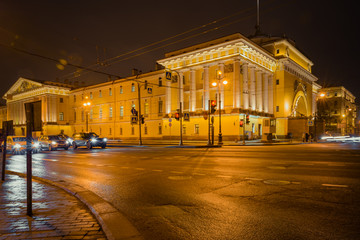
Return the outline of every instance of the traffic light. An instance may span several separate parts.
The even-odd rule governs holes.
[[[175,119],[178,120],[179,120],[180,116],[179,110],[177,108],[177,112],[175,114]]]
[[[243,128],[244,121],[242,120],[241,119],[239,123],[241,128],[242,126]]]
[[[250,123],[250,119],[249,115],[246,115],[246,124],[249,124]]]
[[[145,79],[144,88],[146,91],[148,86],[148,81],[146,80]]]
[[[216,109],[217,104],[216,106],[216,100],[211,100],[211,112],[212,114],[215,113]]]
[[[145,123],[145,119],[143,115],[141,115],[141,123],[144,124]]]

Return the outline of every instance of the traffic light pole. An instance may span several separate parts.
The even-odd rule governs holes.
[[[245,145],[245,133],[246,131],[245,132],[246,125],[245,121],[246,121],[244,116],[243,123],[243,145]]]
[[[180,140],[179,145],[182,146],[183,144],[182,129],[182,121],[183,117],[182,110],[182,102],[180,102],[180,103],[179,107],[180,105],[179,113],[180,117],[179,115],[180,121]]]
[[[219,128],[218,141],[218,145],[222,145],[223,144],[222,139],[221,124],[221,96],[220,87],[219,88]],[[218,85],[220,86],[220,84]]]
[[[211,110],[211,100],[208,100],[208,141],[207,145],[211,145],[210,132],[210,126]]]
[[[141,127],[142,122],[141,111],[141,97],[140,88],[140,84],[138,81],[138,100],[139,108],[138,115],[139,131],[139,145],[142,145]]]

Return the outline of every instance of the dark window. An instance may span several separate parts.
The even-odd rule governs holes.
[[[276,85],[279,85],[279,79],[276,79]]]
[[[63,98],[60,98],[60,103],[63,103]]]

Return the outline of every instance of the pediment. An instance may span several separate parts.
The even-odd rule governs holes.
[[[43,87],[43,84],[35,81],[23,78],[19,78],[13,86],[5,93],[4,97],[9,96],[10,96],[26,92]]]

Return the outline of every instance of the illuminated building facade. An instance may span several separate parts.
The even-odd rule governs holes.
[[[283,138],[290,132],[296,137],[301,137],[302,131],[308,131],[307,121],[314,115],[318,85],[314,82],[318,80],[311,72],[312,62],[296,48],[293,42],[285,38],[262,37],[249,39],[238,33],[225,37],[168,53],[158,63],[163,69],[126,78],[80,88],[58,83],[40,82],[20,78],[4,96],[7,101],[7,118],[13,120],[19,134],[23,133],[25,125],[24,103],[31,101],[42,101],[43,134],[49,133],[56,134],[62,132],[71,136],[74,132],[92,131],[112,139],[137,139],[139,135],[139,125],[131,123],[131,108],[139,110],[139,96],[140,98],[141,114],[146,118],[141,130],[144,139],[178,139],[180,134],[180,122],[173,118],[182,103],[182,112],[189,116],[189,121],[183,121],[182,131],[184,139],[208,139],[208,122],[209,100],[217,100],[218,104],[216,113],[210,116],[214,117],[215,136],[219,130],[219,105],[221,101],[221,112],[222,134],[224,140],[241,140],[245,136],[249,139],[265,137],[269,132]],[[239,124],[248,114],[250,122],[243,129]],[[214,86],[214,82],[221,85]]]
[[[353,134],[355,133],[356,123],[357,109],[355,103],[355,96],[349,91],[342,86],[336,87],[323,88],[319,90],[319,95],[317,103],[317,107],[318,117],[325,122],[325,130],[329,133],[336,135],[342,135]]]

